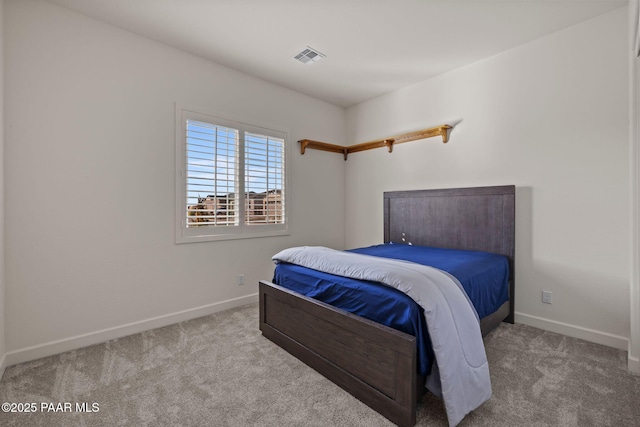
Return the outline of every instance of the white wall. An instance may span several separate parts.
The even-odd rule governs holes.
[[[51,4],[38,1],[7,0],[5,7],[6,190],[6,347],[10,364],[257,299],[257,280],[271,278],[273,267],[270,257],[280,249],[309,242],[339,248],[344,247],[344,161],[339,156],[318,152],[300,157],[297,140],[305,138],[340,142],[345,140],[345,110],[265,82],[105,24]],[[174,241],[174,102],[205,107],[209,110],[289,129],[292,146],[290,160],[292,213],[291,236],[176,245]],[[236,286],[236,274],[246,274],[246,285]],[[327,202],[336,208],[326,210]]]
[[[4,18],[3,14],[4,6],[4,0],[0,0],[0,378],[1,380],[5,367],[5,279],[4,256],[4,158],[4,79]]]
[[[355,106],[347,110],[348,144],[352,144],[443,123],[457,123],[447,145],[436,138],[395,146],[392,155],[381,149],[350,155],[346,173],[346,247],[355,247],[382,241],[382,191],[510,184],[516,184],[516,320],[627,349],[629,334],[629,215],[627,8],[621,9],[474,64]],[[541,289],[553,292],[553,305],[541,304]]]
[[[629,4],[629,47],[630,117],[630,169],[631,173],[630,180],[630,210],[631,216],[630,227],[631,231],[630,300],[630,336],[631,340],[628,355],[628,362],[629,370],[640,374],[640,252],[639,248],[640,242],[640,211],[639,207],[640,193],[639,171],[640,165],[640,70],[640,60],[637,55],[636,41],[640,39],[640,12],[638,0],[631,0]]]

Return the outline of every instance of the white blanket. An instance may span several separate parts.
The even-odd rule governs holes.
[[[465,294],[448,274],[440,270],[415,263],[334,250],[323,247],[298,247],[284,250],[273,256],[273,261],[292,263],[323,272],[351,278],[379,282],[398,289],[414,299],[424,310],[427,325],[436,359],[426,383],[428,389],[443,399],[450,427],[455,426],[469,413],[491,397],[491,388],[488,365],[477,315]]]

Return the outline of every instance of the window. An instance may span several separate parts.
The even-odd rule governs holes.
[[[285,164],[287,141],[286,132],[215,117],[177,108],[176,177],[177,221],[176,239],[177,243],[280,235],[287,234],[287,202]]]

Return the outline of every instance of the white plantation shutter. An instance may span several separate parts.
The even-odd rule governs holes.
[[[239,215],[235,198],[238,189],[237,168],[239,130],[232,128],[194,120],[186,120],[186,181],[187,227],[216,226],[238,226]]]
[[[246,205],[245,224],[282,224],[285,220],[284,209],[285,205],[284,170],[284,139],[250,132],[246,132],[244,136],[245,160],[245,183]]]
[[[181,243],[195,241],[267,236],[287,234],[286,184],[285,161],[287,148],[285,132],[250,125],[178,109],[176,115],[181,133],[177,136],[176,153],[177,182],[176,189],[177,210],[179,214],[176,232],[176,242]]]

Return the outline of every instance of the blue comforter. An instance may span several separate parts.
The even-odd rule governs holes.
[[[424,315],[423,309],[408,296],[398,290],[379,283],[352,279],[321,272],[293,264],[281,263],[276,266],[273,281],[279,285],[342,309],[396,329],[417,337],[418,371],[425,377],[430,373],[433,353]],[[351,250],[353,252],[380,257],[405,260],[434,267],[447,272],[457,278],[468,295],[480,318],[492,313],[508,300],[508,286],[509,270],[507,257],[481,252],[455,250],[399,244],[384,244]]]

